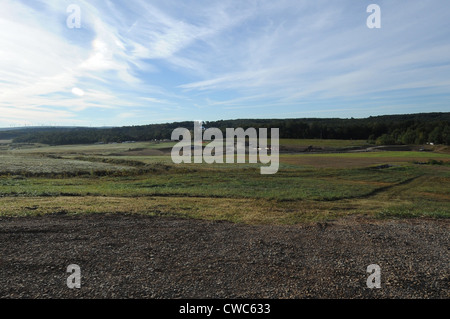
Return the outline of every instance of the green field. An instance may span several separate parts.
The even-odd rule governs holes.
[[[280,145],[291,146],[307,146],[312,145],[318,147],[347,147],[364,146],[368,146],[367,140],[343,140],[321,139],[280,139],[279,141]]]
[[[67,146],[25,145],[3,145],[0,154],[0,216],[23,216],[56,213],[76,214],[117,212],[227,220],[235,222],[254,223],[291,224],[340,218],[347,216],[367,216],[379,218],[446,218],[450,217],[450,154],[443,148],[425,152],[411,151],[390,151],[343,153],[280,154],[280,170],[275,175],[260,175],[260,164],[172,164],[170,150],[174,143],[140,142],[142,143]],[[364,145],[363,141],[293,140],[280,140],[282,146],[314,145],[344,149]]]

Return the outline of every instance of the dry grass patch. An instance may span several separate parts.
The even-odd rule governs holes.
[[[140,197],[136,198],[116,197],[97,197],[93,196],[73,197],[69,196],[65,197],[57,197],[6,197],[0,198],[0,216],[31,216],[56,213],[73,214],[100,213],[121,213],[140,214],[160,216],[171,216],[187,218],[214,220],[224,220],[232,222],[251,224],[294,224],[309,221],[319,221],[347,215],[356,210],[349,210],[345,202],[339,205],[329,203],[309,201],[281,202],[266,200],[244,199],[209,198],[173,197]]]

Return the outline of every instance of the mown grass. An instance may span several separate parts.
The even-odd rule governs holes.
[[[303,222],[329,220],[357,214],[380,218],[450,218],[449,193],[450,169],[449,165],[430,165],[436,162],[444,164],[450,160],[450,155],[425,152],[394,152],[294,155],[282,155],[279,173],[272,175],[260,175],[259,164],[173,164],[169,156],[112,156],[107,154],[118,151],[118,144],[79,147],[47,147],[45,152],[27,149],[22,152],[1,154],[5,160],[0,163],[0,216],[26,216],[61,212],[71,214],[119,212],[220,220],[248,223],[279,224],[294,224]],[[156,143],[136,146],[157,147]],[[427,165],[420,165],[413,163],[418,159]],[[318,158],[326,160],[317,165]]]
[[[178,168],[158,171],[142,175],[114,176],[85,176],[68,178],[64,177],[47,178],[37,177],[6,177],[0,178],[0,196],[57,196],[61,195],[84,196],[91,195],[102,196],[170,196],[233,198],[247,198],[283,201],[308,200],[327,201],[367,196],[381,188],[399,183],[418,174],[418,170],[395,168],[384,171],[353,169],[344,170],[330,169],[306,170],[282,170],[278,174],[262,176],[258,169],[228,169],[202,170],[197,167],[193,170]]]

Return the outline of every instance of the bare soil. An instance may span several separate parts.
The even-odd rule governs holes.
[[[75,215],[54,214],[36,217],[0,218],[0,298],[165,298],[279,298],[432,298],[445,299],[450,297],[449,284],[449,222],[445,220],[396,220],[384,221],[355,217],[332,222],[291,226],[260,226],[236,224],[226,222],[121,214],[105,214]],[[376,264],[381,267],[381,288],[368,289],[367,284],[367,265]],[[69,289],[66,284],[69,274],[66,267],[75,263],[81,267],[81,289]]]

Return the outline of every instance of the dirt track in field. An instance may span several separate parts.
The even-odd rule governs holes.
[[[449,298],[450,273],[449,268],[449,222],[445,220],[416,220],[376,221],[356,217],[333,222],[295,226],[253,226],[219,222],[119,214],[100,214],[81,216],[55,215],[20,218],[0,218],[0,298],[261,298]],[[367,289],[367,267],[370,263],[381,266],[381,289]],[[81,289],[68,289],[66,282],[69,274],[66,267],[75,263],[81,267]]]

